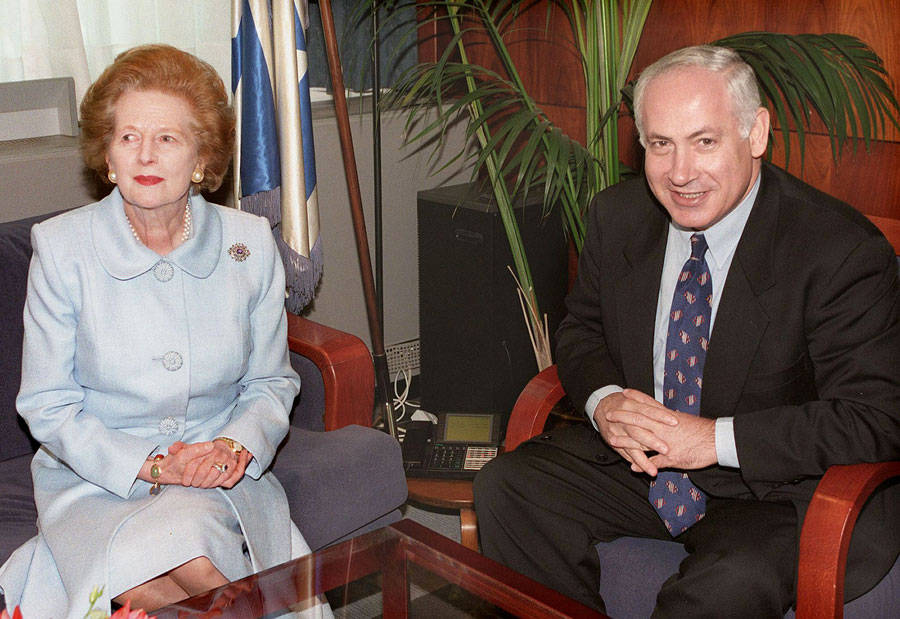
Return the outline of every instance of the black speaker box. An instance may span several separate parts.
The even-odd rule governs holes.
[[[429,412],[466,411],[496,412],[508,415],[524,385],[538,372],[514,278],[507,267],[513,265],[511,252],[499,212],[490,193],[469,184],[463,184],[418,192],[418,222],[420,329],[420,374],[422,407]],[[547,314],[551,338],[564,314],[568,249],[559,207],[543,216],[539,191],[530,193],[527,205],[520,200],[514,210],[531,270],[541,312]]]

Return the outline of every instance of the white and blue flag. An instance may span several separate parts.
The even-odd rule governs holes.
[[[316,187],[316,179],[305,33],[308,23],[307,0],[232,0],[232,84],[236,114],[235,195],[242,209],[268,218],[283,258],[286,274],[286,309],[296,314],[312,300],[323,266]]]

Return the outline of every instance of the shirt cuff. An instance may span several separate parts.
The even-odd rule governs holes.
[[[599,431],[593,415],[596,408],[602,399],[614,393],[619,393],[624,391],[624,389],[617,385],[608,385],[593,392],[586,401],[585,412],[595,430]]]
[[[739,463],[734,434],[733,417],[721,417],[716,420],[715,431],[715,443],[717,459],[719,465],[735,468],[740,468]]]

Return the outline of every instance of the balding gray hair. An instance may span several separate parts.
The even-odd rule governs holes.
[[[724,74],[727,80],[727,86],[732,98],[733,112],[737,120],[741,137],[747,138],[756,119],[756,113],[761,104],[758,86],[755,75],[751,67],[732,49],[708,45],[700,45],[680,49],[670,53],[644,69],[635,85],[633,99],[634,114],[641,144],[646,147],[643,124],[643,99],[648,84],[654,79],[670,72],[686,68],[697,67],[711,72]]]

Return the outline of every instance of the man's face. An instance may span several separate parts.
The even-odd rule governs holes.
[[[760,158],[765,152],[768,136],[768,112],[763,108],[759,109],[749,137],[742,138],[725,77],[698,67],[675,69],[656,78],[647,85],[644,96],[643,123],[646,146],[645,157],[645,173],[652,191],[676,223],[685,228],[703,230],[719,221],[741,202],[750,190],[759,172]]]

